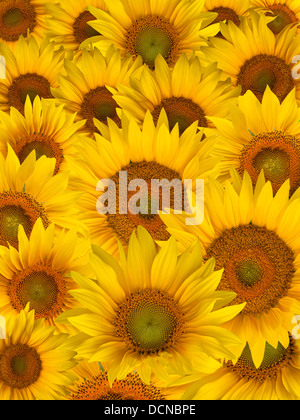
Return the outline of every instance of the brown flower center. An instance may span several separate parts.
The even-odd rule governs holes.
[[[253,57],[245,62],[240,71],[238,78],[237,84],[242,86],[242,94],[246,94],[247,90],[251,90],[261,102],[264,93],[267,86],[269,86],[279,99],[282,102],[288,94],[294,87],[294,82],[290,66],[282,59],[278,57],[270,55],[261,54]]]
[[[102,86],[90,91],[85,96],[83,102],[81,106],[81,114],[83,118],[87,120],[86,124],[89,129],[93,132],[98,132],[93,120],[97,119],[104,123],[107,123],[107,118],[112,119],[117,125],[121,124],[120,120],[117,114],[116,109],[118,106],[111,94],[106,87]]]
[[[21,75],[15,78],[9,88],[7,96],[9,105],[15,107],[19,112],[24,113],[24,106],[28,95],[33,103],[36,96],[48,99],[53,98],[51,91],[51,86],[48,80],[42,76],[35,74],[31,74],[27,74]]]
[[[110,388],[106,371],[103,372],[98,375],[90,379],[87,379],[75,385],[76,389],[69,397],[70,400],[163,400],[164,398],[160,390],[153,385],[147,385],[141,380],[137,374],[129,374],[124,380],[115,380]]]
[[[240,164],[239,171],[242,175],[246,169],[250,175],[255,184],[262,169],[263,168],[266,179],[272,183],[275,194],[286,180],[290,178],[291,190],[293,193],[300,185],[300,142],[296,137],[280,131],[259,134],[253,137],[249,144],[244,147],[240,156]]]
[[[208,123],[204,112],[200,106],[189,99],[181,97],[172,97],[164,99],[163,100],[160,105],[156,106],[153,112],[152,112],[155,124],[157,123],[162,109],[164,108],[167,114],[169,120],[170,128],[173,129],[176,124],[178,124],[180,133],[181,134],[192,124],[197,120],[199,127],[207,127]]]
[[[254,364],[248,343],[237,363],[234,366],[231,361],[226,365],[228,369],[238,375],[240,378],[248,380],[254,380],[262,383],[267,380],[276,379],[280,371],[291,362],[291,360],[295,351],[295,347],[294,340],[291,338],[289,347],[286,349],[279,343],[276,349],[272,347],[269,343],[266,343],[264,358],[262,363],[258,369]]]
[[[77,43],[80,44],[86,40],[87,39],[101,34],[89,25],[89,22],[96,20],[96,17],[92,15],[89,11],[84,11],[76,18],[74,23],[73,26],[74,33],[74,37]]]
[[[13,42],[17,41],[21,35],[27,38],[27,32],[33,32],[37,24],[36,13],[35,9],[30,0],[2,0],[0,3],[0,36],[3,40]]]
[[[39,379],[42,369],[42,365],[40,357],[36,350],[25,344],[12,344],[4,348],[0,354],[0,378],[3,383],[11,388],[22,389],[26,388],[33,384]]]
[[[28,302],[30,302],[30,308],[35,310],[35,315],[36,319],[41,318],[49,319],[57,317],[63,310],[64,303],[66,292],[66,287],[64,278],[62,274],[43,264],[40,264],[16,273],[10,283],[8,293],[10,297],[13,307],[19,311],[25,308]]]
[[[18,231],[19,225],[22,225],[27,236],[29,237],[33,227],[38,218],[41,218],[45,227],[49,226],[50,223],[42,205],[37,202],[29,195],[24,192],[14,192],[8,191],[0,194],[0,245],[7,246],[9,242],[10,246],[18,247]]]
[[[57,143],[51,138],[45,135],[41,134],[33,134],[19,140],[14,147],[14,150],[19,159],[21,163],[22,163],[34,149],[36,153],[36,159],[38,160],[41,156],[45,156],[49,158],[56,158],[56,164],[54,174],[57,174],[64,159],[63,152],[58,143]]]
[[[244,314],[258,314],[266,313],[277,305],[280,299],[288,294],[291,285],[295,270],[294,265],[294,253],[276,233],[265,228],[256,226],[251,224],[225,230],[211,245],[207,251],[207,258],[216,258],[216,270],[224,269],[224,273],[219,286],[219,290],[230,290],[236,292],[237,296],[231,304],[247,302],[247,304],[243,311]]]
[[[140,225],[147,229],[154,239],[164,241],[169,239],[170,235],[166,229],[166,227],[159,215],[158,210],[163,210],[164,201],[163,196],[165,191],[163,186],[157,190],[152,183],[152,180],[165,181],[173,183],[170,189],[170,197],[164,196],[170,199],[170,208],[175,209],[182,210],[184,197],[183,187],[178,173],[171,169],[155,162],[138,162],[132,163],[121,170],[127,173],[127,186],[121,186],[127,188],[126,192],[121,189],[119,180],[120,176],[119,172],[111,178],[114,182],[116,186],[117,208],[116,214],[109,214],[107,217],[108,224],[114,231],[117,235],[118,239],[126,246],[129,242],[130,237],[133,231]],[[143,180],[147,185],[145,191],[140,190],[132,192],[128,192],[130,181]],[[136,193],[140,193],[140,198],[135,205],[140,207],[140,213],[134,214],[129,204],[133,197]],[[180,194],[178,191],[178,196],[182,193],[182,199],[175,196],[175,192],[180,187]],[[146,208],[142,208],[145,202]]]

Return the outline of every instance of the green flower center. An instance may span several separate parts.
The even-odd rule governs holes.
[[[154,68],[155,60],[160,53],[170,65],[175,62],[178,51],[179,36],[170,22],[166,19],[150,15],[149,16],[145,16],[137,20],[128,31],[125,47],[133,56],[141,56],[143,60],[149,67]]]
[[[10,244],[18,241],[18,230],[20,224],[27,230],[31,232],[32,226],[30,218],[20,206],[6,206],[0,210],[0,230],[2,233],[2,235]]]
[[[297,22],[297,18],[294,12],[288,8],[285,4],[275,4],[268,7],[273,12],[267,12],[266,15],[276,17],[273,21],[268,24],[268,26],[275,35],[279,34],[286,26],[294,22]]]
[[[52,277],[42,272],[32,274],[25,278],[21,284],[19,290],[20,297],[23,301],[23,305],[26,306],[27,302],[30,302],[32,308],[39,312],[48,308],[52,307],[53,303],[56,302],[58,291],[57,285]]]
[[[3,15],[2,20],[3,24],[9,27],[13,27],[19,25],[24,22],[25,18],[25,17],[21,10],[17,9],[18,8],[14,8],[9,10]]]
[[[118,336],[122,337],[129,346],[139,353],[143,353],[152,354],[160,351],[164,351],[174,344],[183,332],[183,324],[184,326],[183,316],[176,302],[166,294],[159,291],[149,289],[137,292],[129,297],[120,307],[115,325]]]
[[[274,182],[278,182],[278,180],[285,180],[289,178],[290,170],[290,159],[288,154],[283,150],[277,149],[265,148],[258,153],[253,160],[253,166],[258,173],[263,169],[266,177],[269,181]]]
[[[240,282],[244,285],[248,287],[250,287],[260,282],[262,278],[263,274],[264,271],[262,267],[257,261],[253,260],[245,260],[247,261],[242,261],[238,264],[237,269],[237,274]]]
[[[142,56],[144,62],[151,66],[153,66],[156,58],[159,53],[164,57],[168,57],[172,46],[172,39],[162,29],[156,28],[145,28],[138,36],[136,42],[136,50],[138,54]]]

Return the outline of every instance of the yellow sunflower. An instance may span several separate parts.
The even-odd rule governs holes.
[[[208,175],[217,176],[219,158],[213,158],[209,155],[216,141],[215,137],[209,137],[202,141],[203,133],[198,130],[197,122],[193,124],[180,137],[178,125],[170,132],[166,115],[163,110],[156,126],[150,113],[146,113],[145,119],[142,126],[123,115],[121,130],[111,119],[108,126],[99,127],[102,131],[103,136],[95,134],[95,142],[88,139],[78,147],[80,157],[72,166],[74,173],[78,178],[72,185],[72,189],[84,193],[77,204],[84,223],[88,229],[92,243],[101,246],[110,253],[114,254],[118,252],[118,241],[127,246],[131,235],[137,226],[142,225],[149,231],[155,240],[167,240],[169,235],[158,214],[158,210],[169,207],[163,203],[163,188],[156,189],[151,180],[167,181],[175,188],[170,191],[170,206],[180,211],[187,202],[184,197],[185,180],[190,180],[205,179]],[[105,180],[114,185],[115,189],[106,190],[107,185],[103,184]],[[144,183],[139,192],[138,187],[131,188],[139,180]],[[136,197],[135,192],[140,194],[140,198],[136,200],[136,209],[132,209],[133,202]]]
[[[80,333],[77,345],[74,338],[74,347],[81,358],[86,358],[89,362],[100,361],[110,364],[107,372],[110,385],[115,379],[121,380],[131,373],[136,372],[145,384],[150,385],[152,374],[163,380],[174,374],[182,376],[196,372],[214,372],[219,366],[218,358],[226,357],[230,358],[234,355],[227,350],[227,346],[233,346],[239,342],[234,335],[227,330],[220,328],[218,325],[236,316],[245,305],[234,305],[224,308],[224,304],[228,303],[236,295],[229,292],[215,292],[223,272],[214,270],[214,259],[203,265],[200,244],[196,243],[180,256],[173,236],[158,252],[154,241],[146,230],[140,226],[131,236],[127,255],[124,248],[120,247],[121,259],[120,263],[100,248],[95,247],[90,262],[96,277],[95,282],[77,273],[71,275],[80,288],[70,292],[86,310],[85,312],[73,310],[69,316],[67,311],[58,317],[58,323],[66,320],[88,337],[83,340]]]
[[[47,27],[45,20],[48,14],[44,0],[2,0],[0,3],[0,40],[4,42],[8,45],[13,48],[21,36],[27,37],[28,33],[32,35],[40,42],[44,37],[44,32]],[[55,4],[58,0],[47,0],[47,3]]]
[[[173,69],[170,69],[166,61],[159,55],[155,61],[155,71],[153,72],[146,66],[139,77],[131,78],[130,87],[118,85],[116,89],[109,89],[113,94],[113,98],[120,107],[142,124],[147,110],[151,112],[156,123],[163,107],[168,117],[171,129],[178,123],[181,135],[193,122],[198,121],[198,126],[204,128],[213,125],[208,121],[207,116],[227,117],[228,111],[228,105],[240,94],[240,87],[232,89],[231,80],[221,81],[222,71],[218,69],[215,63],[206,67],[202,66],[199,58],[195,57],[188,59],[184,53],[178,60]]]
[[[68,189],[69,179],[69,175],[67,171],[53,176],[56,162],[55,159],[50,159],[43,156],[37,161],[34,151],[21,163],[9,144],[6,158],[0,153],[0,245],[6,246],[9,244],[14,247],[18,247],[18,226],[22,225],[27,236],[29,236],[36,221],[41,218],[45,227],[48,227],[52,222],[56,225],[57,231],[63,228],[70,229],[76,227],[82,233],[86,234],[86,228],[78,221],[78,214],[75,204],[81,194],[77,192],[73,192]]]
[[[230,362],[225,363],[216,373],[209,375],[203,379],[194,383],[184,395],[188,399],[193,398],[199,400],[272,400],[292,401],[300,399],[300,383],[299,378],[300,374],[299,370],[300,362],[300,342],[291,337],[287,349],[280,344],[276,347],[272,347],[270,344],[266,343],[265,351],[263,360],[260,366],[256,367],[253,362],[251,352],[247,344],[242,354],[236,363]]]
[[[101,35],[89,25],[89,22],[96,19],[88,10],[88,6],[93,6],[102,10],[107,10],[104,0],[58,0],[58,4],[46,4],[46,8],[50,15],[47,19],[47,29],[45,33],[58,45],[62,45],[67,51],[73,51],[77,57],[80,53],[79,47],[82,42],[95,36]]]
[[[195,1],[173,0],[163,0],[159,2],[154,2],[150,0],[142,0],[138,2],[134,0],[117,0],[113,1],[106,0],[108,11],[100,10],[94,7],[88,8],[97,19],[89,24],[103,35],[92,39],[101,51],[105,52],[108,46],[113,44],[125,54],[129,53],[135,58],[140,55],[145,63],[152,68],[158,54],[162,55],[171,67],[177,60],[182,53],[192,54],[196,50],[200,55],[200,45],[206,45],[206,37],[215,35],[219,30],[218,24],[207,27],[217,17],[217,13],[203,13],[204,0]],[[89,45],[90,39],[81,44],[83,48]]]
[[[250,0],[205,0],[204,8],[203,11],[217,13],[218,15],[214,22],[214,23],[222,21],[229,22],[227,21],[232,21],[235,25],[239,26],[240,22],[240,16],[244,16],[247,15],[248,10],[250,6]]]
[[[0,111],[9,112],[11,106],[17,108],[20,112],[24,112],[24,105],[28,95],[32,101],[37,96],[44,98],[53,98],[51,92],[51,88],[58,87],[58,74],[63,70],[64,51],[60,49],[54,52],[55,46],[54,42],[50,42],[46,37],[39,45],[34,37],[24,38],[22,35],[15,46],[14,50],[10,49],[5,43],[0,43],[0,54],[5,58],[6,64],[6,75],[5,79],[0,80]]]
[[[238,98],[238,106],[231,108],[230,120],[215,117],[211,119],[217,128],[218,138],[218,144],[215,149],[217,155],[222,157],[221,163],[222,167],[221,172],[227,179],[230,175],[230,169],[233,165],[241,176],[245,170],[249,173],[254,184],[256,183],[262,168],[266,179],[272,183],[273,191],[277,192],[284,182],[289,179],[292,193],[300,187],[300,111],[295,98],[295,92],[291,91],[281,104],[275,94],[267,87],[261,103],[251,91]]]
[[[11,108],[10,114],[5,113],[0,111],[0,125],[1,131],[0,150],[5,156],[7,153],[7,148],[10,144],[22,164],[32,150],[35,150],[37,159],[44,155],[49,158],[55,158],[56,162],[54,174],[68,170],[68,157],[77,155],[76,145],[80,140],[80,129],[85,125],[84,121],[74,122],[75,115],[70,115],[63,109],[64,105],[56,106],[54,102],[49,102],[36,97],[32,105],[30,98],[27,98],[24,111],[24,117],[16,108]]]
[[[68,293],[69,289],[73,289],[77,286],[69,275],[71,271],[85,272],[85,266],[89,260],[90,245],[88,241],[81,241],[75,230],[60,233],[56,236],[54,223],[45,229],[41,220],[40,218],[33,227],[29,240],[23,228],[20,225],[18,236],[18,249],[0,246],[0,262],[1,266],[0,285],[0,312],[3,317],[17,314],[30,302],[30,309],[34,309],[36,319],[44,318],[47,325],[55,325],[55,319],[62,312],[77,306],[75,300]]]
[[[79,60],[75,63],[70,60],[65,60],[65,69],[67,74],[59,77],[60,88],[51,90],[58,103],[65,103],[65,109],[73,114],[77,114],[77,119],[86,120],[86,133],[92,133],[97,130],[94,123],[94,118],[106,123],[108,117],[112,119],[119,124],[120,120],[116,112],[117,105],[107,87],[113,87],[117,84],[128,85],[130,76],[141,67],[141,61],[136,59],[135,63],[130,56],[122,58],[120,52],[112,46],[107,51],[105,57],[96,47],[90,51],[84,50]]]
[[[233,172],[234,183],[226,182],[224,188],[216,180],[210,180],[205,191],[206,212],[204,222],[198,226],[186,226],[183,215],[161,215],[162,220],[168,227],[168,231],[175,236],[186,247],[197,238],[201,241],[205,259],[215,258],[217,270],[225,270],[218,290],[230,290],[236,292],[237,296],[232,303],[246,303],[244,310],[225,326],[241,338],[242,344],[237,355],[238,357],[248,341],[254,362],[257,367],[262,363],[266,342],[275,348],[281,343],[284,347],[288,346],[293,317],[300,312],[299,298],[300,250],[299,234],[300,226],[299,222],[300,208],[299,192],[289,199],[290,191],[289,181],[285,182],[274,197],[271,182],[266,182],[262,172],[254,188],[249,175],[246,171],[242,180],[237,173]]]
[[[217,62],[219,68],[223,70],[224,74],[231,78],[233,85],[241,85],[243,94],[250,90],[261,100],[268,85],[281,101],[295,88],[295,92],[298,103],[300,103],[300,78],[294,76],[294,72],[297,68],[295,61],[299,53],[300,34],[296,35],[297,28],[288,26],[276,36],[273,33],[267,26],[268,20],[263,14],[252,12],[251,19],[241,18],[241,23],[239,27],[230,22],[226,25],[221,21],[220,28],[225,39],[220,39],[216,37],[210,39],[210,46],[201,48],[208,62]]]
[[[268,24],[269,27],[276,36],[279,33],[288,25],[294,24],[299,25],[300,23],[300,5],[298,0],[250,0],[251,7],[256,8],[265,12],[266,16],[271,16],[275,18],[273,21]]]
[[[67,334],[57,333],[54,327],[46,326],[43,319],[35,320],[34,311],[30,311],[28,306],[16,316],[7,318],[6,323],[6,338],[0,341],[0,394],[2,400],[60,400],[65,391],[65,387],[70,386],[75,378],[70,370],[75,366],[74,357],[76,353],[66,348],[68,338]]]

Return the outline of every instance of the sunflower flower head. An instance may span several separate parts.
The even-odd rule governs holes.
[[[45,326],[43,319],[35,320],[34,311],[29,311],[29,304],[18,315],[7,318],[6,323],[6,338],[0,341],[0,382],[1,398],[4,400],[44,400],[61,399],[65,391],[65,386],[70,386],[76,377],[70,371],[76,364],[74,357],[76,353],[66,348],[68,338],[68,334],[55,334],[55,327]]]
[[[195,244],[186,252],[179,257],[175,238],[171,238],[159,252],[154,241],[144,228],[139,228],[132,234],[127,254],[120,247],[121,259],[120,263],[100,248],[95,247],[90,262],[97,278],[94,283],[84,276],[75,273],[72,275],[79,288],[70,292],[86,309],[86,313],[66,312],[59,317],[57,321],[70,323],[87,336],[86,340],[78,343],[78,354],[91,362],[99,360],[110,363],[108,370],[108,377],[110,384],[116,379],[124,379],[129,373],[136,372],[146,384],[150,384],[152,372],[159,378],[165,378],[170,374],[179,374],[183,376],[196,370],[202,372],[214,371],[218,365],[217,358],[232,357],[232,353],[228,352],[227,347],[239,343],[234,335],[219,326],[223,322],[232,318],[242,310],[244,304],[223,308],[224,304],[233,298],[234,294],[226,292],[215,292],[223,272],[215,272],[213,259],[203,265],[199,243]],[[184,357],[187,351],[194,356],[188,358]]]
[[[183,53],[191,54],[195,51],[199,51],[199,47],[206,44],[207,36],[216,34],[219,29],[218,24],[206,28],[217,17],[216,13],[202,12],[204,0],[187,2],[180,0],[164,0],[159,3],[154,3],[149,0],[145,0],[138,2],[131,0],[118,0],[113,2],[106,1],[108,12],[92,7],[88,8],[97,19],[89,24],[103,35],[94,38],[95,43],[101,50],[105,50],[109,45],[113,44],[125,54],[129,52],[134,58],[141,56],[144,63],[153,69],[156,56],[160,54],[164,57],[170,66],[174,65],[179,57]],[[82,47],[88,46],[89,41],[83,43]]]

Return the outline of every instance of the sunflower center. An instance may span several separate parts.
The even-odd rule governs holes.
[[[260,281],[261,281],[263,273],[263,268],[257,261],[250,259],[248,260],[243,260],[237,263],[236,267],[237,269],[237,275],[239,280],[241,284],[245,285],[247,287],[251,287],[255,285]]]
[[[94,118],[99,120],[104,123],[107,123],[107,118],[111,119],[118,125],[120,125],[120,120],[117,114],[116,109],[118,106],[111,94],[106,87],[99,87],[93,90],[92,90],[86,94],[82,103],[81,108],[81,114],[83,118],[87,120],[86,124],[89,129],[94,132],[98,131],[94,123]]]
[[[141,56],[143,60],[148,66],[154,68],[155,60],[158,54],[161,54],[169,64],[174,64],[178,51],[179,36],[172,24],[167,20],[163,18],[149,15],[139,19],[128,29],[125,47],[134,57]]]
[[[129,374],[124,380],[115,380],[110,388],[106,371],[101,373],[101,374],[78,384],[76,384],[76,388],[71,395],[69,399],[74,400],[162,400],[164,399],[159,388],[152,385],[147,385],[143,382],[141,380],[139,376],[135,374]]]
[[[35,318],[45,318],[56,317],[62,310],[64,300],[66,292],[65,280],[61,274],[47,266],[38,265],[36,266],[27,268],[21,272],[16,273],[10,284],[8,293],[14,307],[19,311],[25,308],[28,302],[30,302],[30,307],[35,310]]]
[[[272,11],[265,14],[268,16],[274,16],[275,18],[273,21],[268,24],[268,26],[272,31],[275,35],[279,34],[285,27],[286,26],[294,22],[297,22],[297,18],[294,12],[291,10],[289,8],[286,4],[274,4],[267,7]]]
[[[268,85],[281,101],[282,101],[294,87],[294,82],[290,66],[282,59],[278,57],[270,55],[261,54],[253,57],[245,62],[240,71],[238,78],[237,84],[242,86],[242,94],[245,94],[247,90],[251,90],[258,98],[261,101],[266,88]]]
[[[296,137],[280,131],[275,131],[268,133],[261,133],[254,137],[243,149],[240,156],[240,162],[239,173],[242,174],[246,170],[250,175],[254,184],[256,183],[261,170],[264,170],[265,178],[272,183],[274,193],[276,193],[283,183],[290,178],[291,190],[293,193],[300,185],[300,148],[298,140]]]
[[[25,17],[21,10],[17,9],[10,9],[4,14],[2,20],[3,20],[3,24],[9,27],[14,27],[24,22],[25,18]]]
[[[0,36],[6,41],[16,42],[22,34],[25,38],[27,35],[27,31],[32,32],[37,24],[35,8],[32,5],[29,0],[5,0],[0,3]]]
[[[157,123],[162,109],[164,108],[167,114],[169,120],[170,128],[173,129],[176,124],[178,124],[180,133],[181,134],[192,124],[197,120],[200,127],[207,127],[208,125],[206,117],[204,112],[200,106],[189,99],[181,97],[172,97],[164,99],[160,105],[156,106],[153,112],[152,112],[155,124]]]
[[[175,208],[183,209],[183,203],[184,197],[183,186],[180,180],[180,175],[171,169],[155,162],[138,162],[129,164],[121,170],[127,174],[126,192],[124,188],[123,182],[120,186],[120,171],[111,178],[114,182],[116,186],[116,214],[108,214],[107,219],[108,225],[112,228],[117,235],[118,239],[126,246],[129,242],[132,232],[140,225],[147,229],[154,239],[164,241],[169,239],[170,235],[160,217],[157,210],[163,210],[164,196],[170,198],[169,203],[165,208]],[[165,180],[171,183],[177,179],[177,191],[176,186],[169,189],[159,188],[159,191],[153,187],[152,180],[158,180],[159,182]],[[147,186],[144,191],[140,188],[138,192],[128,192],[130,183],[137,180],[145,181]],[[136,206],[140,206],[140,212],[134,215],[129,205],[135,194],[142,195],[136,201]],[[152,200],[156,203],[157,209],[152,207]],[[146,202],[145,209],[143,207],[144,200]],[[177,198],[182,192],[182,198]],[[170,196],[168,197],[168,192],[170,192]]]
[[[22,164],[24,161],[33,150],[35,150],[36,154],[37,161],[40,157],[45,156],[49,158],[56,158],[56,164],[54,174],[57,174],[64,159],[63,152],[58,143],[57,143],[52,139],[45,135],[41,134],[33,134],[25,138],[19,140],[14,147],[14,150],[19,159]]]
[[[96,20],[96,17],[92,15],[89,11],[83,11],[75,20],[73,26],[73,31],[75,39],[78,44],[80,44],[86,40],[87,39],[94,36],[100,35],[100,33],[98,32],[93,28],[89,25],[89,22]]]
[[[253,165],[256,170],[263,169],[266,176],[271,182],[275,182],[279,179],[286,179],[289,177],[290,169],[290,163],[288,154],[281,150],[274,150],[267,148],[258,153],[253,161]]]
[[[218,13],[218,15],[217,17],[213,23],[217,23],[221,21],[226,21],[224,22],[228,23],[228,21],[232,21],[235,25],[239,26],[240,22],[239,17],[235,11],[233,9],[225,7],[217,7],[209,11],[211,12]]]
[[[53,98],[51,91],[51,87],[48,80],[42,76],[36,74],[32,74],[28,73],[19,76],[14,79],[8,90],[8,94],[7,94],[9,105],[14,107],[18,109],[22,114],[24,111],[24,106],[28,95],[33,103],[36,96],[38,96],[41,98]]]
[[[277,236],[275,232],[253,225],[245,225],[234,228],[225,230],[211,245],[207,251],[207,258],[216,258],[216,269],[224,269],[224,273],[219,286],[219,290],[230,290],[236,292],[237,296],[231,304],[247,302],[247,304],[242,313],[260,314],[266,313],[277,305],[279,301],[282,297],[286,296],[290,288],[295,270],[294,265],[294,254],[284,241]]]
[[[182,335],[184,324],[183,315],[178,305],[170,296],[163,292],[159,291],[146,289],[142,291],[138,291],[132,294],[120,305],[115,322],[115,326],[117,335],[122,338],[129,347],[140,354],[156,354],[161,351],[165,351],[175,344]]]
[[[38,218],[41,218],[45,227],[49,226],[49,221],[45,213],[43,206],[38,203],[27,194],[22,192],[12,192],[8,191],[0,194],[0,245],[7,246],[8,243],[17,248],[18,246],[18,231],[19,225],[22,225],[27,236],[29,236],[34,225]]]
[[[249,345],[247,344],[242,354],[237,363],[233,366],[232,362],[227,363],[227,368],[234,372],[243,379],[250,380],[255,380],[262,383],[266,380],[277,378],[278,374],[290,361],[294,352],[295,343],[293,339],[290,339],[290,344],[288,348],[285,348],[279,343],[276,349],[268,343],[266,343],[265,351],[263,361],[259,368],[256,368],[253,361]]]
[[[42,370],[42,364],[39,355],[35,349],[25,344],[16,344],[5,347],[0,354],[0,380],[7,386],[18,389],[26,388],[35,383],[38,379]]]

